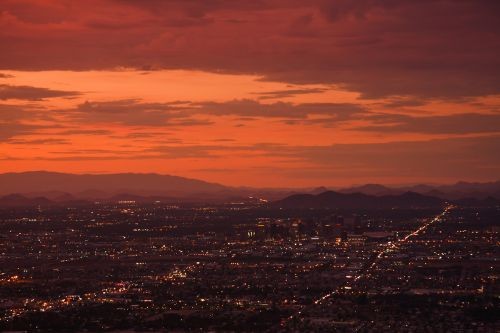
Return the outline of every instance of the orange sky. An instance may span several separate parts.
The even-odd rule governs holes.
[[[247,2],[113,1],[68,2],[64,1],[4,1],[0,5],[0,44],[10,46],[0,56],[0,172],[43,170],[82,173],[149,172],[179,175],[227,184],[266,187],[317,186],[340,186],[370,182],[388,183],[441,182],[498,180],[500,165],[499,63],[490,53],[500,49],[498,39],[492,37],[499,27],[485,6],[444,1],[394,6],[377,5],[365,0],[355,7],[344,1],[328,2],[270,1],[252,5]],[[436,13],[425,16],[426,28],[416,29],[403,18],[423,18],[430,5]],[[437,15],[441,12],[454,13],[454,17]]]

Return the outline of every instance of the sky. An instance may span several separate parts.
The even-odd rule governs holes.
[[[500,179],[500,2],[495,0],[251,0],[85,0],[1,0],[0,11],[0,173],[40,170],[77,173],[117,173],[126,172],[170,174],[232,185],[267,187],[340,186],[367,183],[401,184],[420,183],[450,183],[458,181],[490,181]]]

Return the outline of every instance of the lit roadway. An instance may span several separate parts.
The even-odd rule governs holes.
[[[441,220],[449,210],[455,206],[448,205],[441,213],[422,225],[417,229],[404,237],[394,242],[387,242],[377,254],[371,257],[363,269],[349,281],[344,285],[322,296],[314,301],[313,305],[320,304],[342,290],[352,289],[351,285],[364,277],[375,267],[384,254],[397,249],[409,239],[419,234],[425,230],[431,225]],[[21,308],[10,309],[7,314],[0,318],[0,321],[9,321],[16,317],[21,316],[29,312],[38,311],[47,311],[52,309],[70,306],[76,303],[81,303],[83,299],[72,300],[65,297],[59,299],[43,301],[39,300],[31,300],[33,309]],[[118,288],[106,288],[94,293],[90,293],[90,299],[94,300],[102,298],[109,294],[122,294],[126,292],[128,288],[121,286]],[[306,309],[304,306],[302,309],[283,320],[281,324],[284,325],[291,320],[300,316]],[[159,277],[155,277],[157,280]]]
[[[365,268],[361,269],[358,274],[345,284],[326,294],[313,301],[312,305],[316,305],[320,304],[342,290],[348,290],[352,289],[352,284],[365,277],[369,272],[375,268],[381,258],[386,254],[397,249],[411,238],[418,235],[424,231],[430,226],[442,220],[442,218],[455,206],[451,205],[447,205],[442,212],[422,225],[418,228],[404,237],[393,242],[387,242],[377,253],[377,255],[372,257],[365,266]],[[282,321],[281,325],[284,326],[291,320],[300,317],[300,315],[308,308],[304,307],[303,308]]]

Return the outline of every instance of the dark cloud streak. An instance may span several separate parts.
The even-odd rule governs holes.
[[[263,79],[296,83],[321,83],[334,84],[361,93],[363,98],[378,98],[393,95],[451,99],[500,93],[500,44],[499,4],[494,1],[439,0],[417,1],[374,0],[300,1],[291,0],[249,1],[103,1],[90,8],[82,1],[68,7],[31,0],[22,7],[15,1],[4,0],[1,5],[0,25],[4,27],[0,33],[0,44],[11,45],[0,54],[0,68],[26,70],[68,69],[72,70],[105,69],[120,67],[171,69],[190,69],[229,73],[262,75]]]
[[[73,91],[66,91],[54,90],[46,88],[33,87],[29,86],[14,86],[12,85],[0,84],[0,100],[16,99],[21,100],[35,101],[39,101],[47,98],[62,97],[72,97],[79,96],[81,93]]]

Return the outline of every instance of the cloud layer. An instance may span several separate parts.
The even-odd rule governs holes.
[[[412,182],[421,181],[488,180],[499,177],[500,94],[500,45],[499,2],[487,0],[331,0],[230,0],[85,0],[4,0],[0,2],[0,45],[7,45],[0,53],[0,169],[8,171],[43,169],[74,172],[149,172],[170,173],[236,185],[275,186],[333,185],[366,182]]]
[[[300,83],[326,83],[339,85],[361,93],[366,99],[390,95],[408,95],[455,98],[499,93],[500,83],[500,61],[497,56],[500,51],[498,13],[500,9],[498,2],[486,0],[375,1],[371,0],[302,1],[292,0],[244,1],[115,1],[93,0],[84,2],[36,0],[4,0],[0,6],[0,44],[10,46],[0,53],[0,67],[6,69],[31,70],[65,69],[80,70],[131,67],[142,69],[199,69],[209,71],[260,74],[264,79]]]

